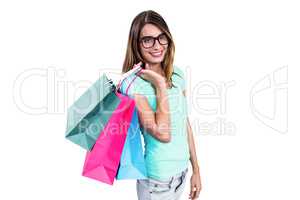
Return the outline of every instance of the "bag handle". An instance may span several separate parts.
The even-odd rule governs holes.
[[[130,87],[134,81],[138,76],[141,72],[141,70],[139,70],[136,75],[130,83],[127,88],[125,93],[128,97],[128,92]]]
[[[122,75],[116,87],[116,91],[119,91],[120,88],[122,83],[123,83],[124,80],[134,73],[139,74],[140,74],[140,73],[143,68],[141,66],[137,65],[137,66],[127,72]],[[133,82],[137,77],[136,75],[131,82],[129,84],[126,90],[125,94],[128,95],[128,91]]]

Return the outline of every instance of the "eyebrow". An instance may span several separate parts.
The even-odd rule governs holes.
[[[157,37],[165,32],[163,32],[159,33],[157,36],[147,35],[141,35],[141,37]]]

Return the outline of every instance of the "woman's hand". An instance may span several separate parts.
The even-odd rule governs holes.
[[[152,83],[153,85],[157,87],[160,86],[165,86],[166,82],[164,81],[166,81],[164,77],[156,72],[150,69],[149,68],[149,64],[147,63],[145,63],[145,69],[143,69],[137,74],[139,75],[144,79]],[[141,62],[136,65],[134,66],[138,66],[142,63]]]
[[[190,190],[189,199],[192,199],[193,200],[198,198],[201,190],[202,188],[201,184],[200,175],[198,171],[194,172],[193,173],[190,180]]]

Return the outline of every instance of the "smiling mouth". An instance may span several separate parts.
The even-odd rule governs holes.
[[[150,53],[153,57],[158,57],[162,55],[162,51],[158,52],[154,52]]]

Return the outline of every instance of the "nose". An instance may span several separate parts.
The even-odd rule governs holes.
[[[158,40],[157,38],[154,42],[154,49],[159,49],[160,45],[159,41]]]

